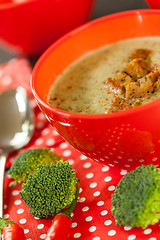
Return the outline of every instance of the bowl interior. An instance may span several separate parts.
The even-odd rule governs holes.
[[[160,18],[160,10],[134,10],[136,11],[131,11],[114,14],[92,21],[84,25],[69,33],[60,39],[49,48],[40,58],[35,67],[33,71],[32,83],[32,88],[38,97],[46,103],[47,99],[48,92],[52,84],[59,74],[70,64],[84,54],[97,48],[120,40],[136,37],[149,36],[156,36],[160,35],[160,30],[159,26]]]

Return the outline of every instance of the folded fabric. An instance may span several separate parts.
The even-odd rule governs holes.
[[[80,189],[79,200],[73,212],[72,217],[73,219],[70,239],[93,240],[143,240],[159,240],[159,223],[144,230],[127,227],[120,227],[116,226],[111,211],[111,196],[115,189],[119,181],[127,172],[126,170],[115,168],[111,166],[106,166],[89,159],[69,145],[57,132],[55,128],[51,127],[47,120],[37,106],[31,93],[30,84],[30,80],[32,68],[28,60],[24,58],[16,58],[0,66],[0,91],[20,85],[27,89],[36,118],[36,127],[34,135],[29,144],[23,149],[8,156],[6,168],[9,168],[14,161],[16,156],[22,151],[27,149],[44,147],[51,148],[64,159],[68,161],[76,171],[76,175],[80,180],[81,187]],[[17,184],[11,187],[8,186],[11,180],[6,171],[5,184],[5,193],[4,218],[18,223],[24,230],[27,240],[34,240],[45,239],[46,233],[52,221],[53,217],[49,217],[48,219],[39,219],[34,217],[29,213],[29,209],[20,197],[21,184]]]

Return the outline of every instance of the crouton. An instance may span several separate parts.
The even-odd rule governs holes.
[[[119,89],[121,93],[124,93],[125,91],[125,86],[127,83],[132,81],[131,77],[128,75],[124,73],[120,72],[118,72],[115,76],[114,78],[108,78],[106,82],[105,83],[105,84],[111,86],[109,87],[114,87],[115,89]]]
[[[147,49],[141,49],[143,48],[139,49],[135,49],[135,51],[131,54],[130,58],[131,60],[139,58],[146,60],[148,60],[149,57],[151,53],[151,50]]]
[[[128,74],[135,81],[139,78],[140,78],[146,75],[150,71],[150,67],[148,63],[143,60],[144,59],[138,58],[140,59],[134,59],[128,63],[129,64],[125,67],[124,72]]]
[[[138,79],[138,81],[140,84],[143,83],[153,83],[151,84],[155,83],[160,76],[160,69],[158,69],[153,72],[148,73],[147,75],[142,78]]]
[[[159,90],[160,88],[160,79],[158,79],[153,86],[154,90]]]
[[[148,96],[152,91],[153,93],[153,84],[149,83],[143,83],[139,85],[138,83],[134,82],[131,83],[126,86],[126,99],[130,99],[143,98],[148,97]]]
[[[126,100],[120,97],[114,97],[114,98],[109,108],[108,109],[108,113],[115,112],[127,109],[141,105],[141,102],[138,100],[130,100],[126,101]]]

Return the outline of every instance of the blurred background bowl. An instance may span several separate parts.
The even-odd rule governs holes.
[[[122,168],[132,169],[139,165],[153,163],[159,165],[160,161],[160,98],[154,101],[145,105],[136,108],[109,114],[96,114],[92,115],[71,113],[62,111],[52,107],[47,104],[47,95],[52,84],[58,75],[70,64],[86,53],[103,46],[120,40],[137,37],[152,36],[160,36],[160,29],[159,25],[160,19],[160,10],[133,10],[106,16],[90,22],[72,31],[60,39],[55,43],[40,57],[33,70],[31,83],[31,87],[35,98],[40,108],[47,118],[51,125],[55,126],[58,132],[74,147],[88,157],[100,162],[114,166],[118,166]]]
[[[0,43],[7,49],[9,48],[13,51],[17,53],[24,53],[30,56],[40,56],[50,45],[52,43],[64,34],[76,27],[86,22],[89,18],[91,14],[94,2],[94,0],[26,0],[22,1],[2,0],[0,2]]]
[[[154,9],[160,9],[160,0],[145,0],[146,2],[149,6],[150,7]]]

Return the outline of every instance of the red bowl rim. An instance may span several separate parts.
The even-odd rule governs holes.
[[[12,2],[4,3],[0,3],[0,10],[4,10],[17,7],[17,6],[30,4],[31,2],[35,2],[39,0],[25,0],[21,2]]]
[[[110,113],[104,114],[106,113],[98,114],[84,114],[69,112],[67,112],[51,106],[44,101],[42,99],[37,93],[36,91],[36,87],[35,80],[39,70],[41,66],[45,60],[50,54],[51,52],[68,39],[80,32],[91,27],[92,26],[96,25],[105,21],[110,21],[117,18],[120,18],[128,16],[139,15],[159,14],[160,16],[160,10],[154,9],[136,9],[138,10],[133,10],[125,11],[104,16],[91,21],[82,25],[81,26],[76,28],[63,36],[51,45],[41,56],[36,63],[34,67],[32,72],[30,84],[31,84],[31,89],[34,96],[37,101],[38,102],[48,110],[56,113],[61,116],[68,117],[66,118],[83,119],[98,119],[119,118],[127,116],[134,114],[138,114],[139,112],[143,112],[157,106],[160,106],[160,98],[159,98],[148,103],[140,106],[122,111]]]

